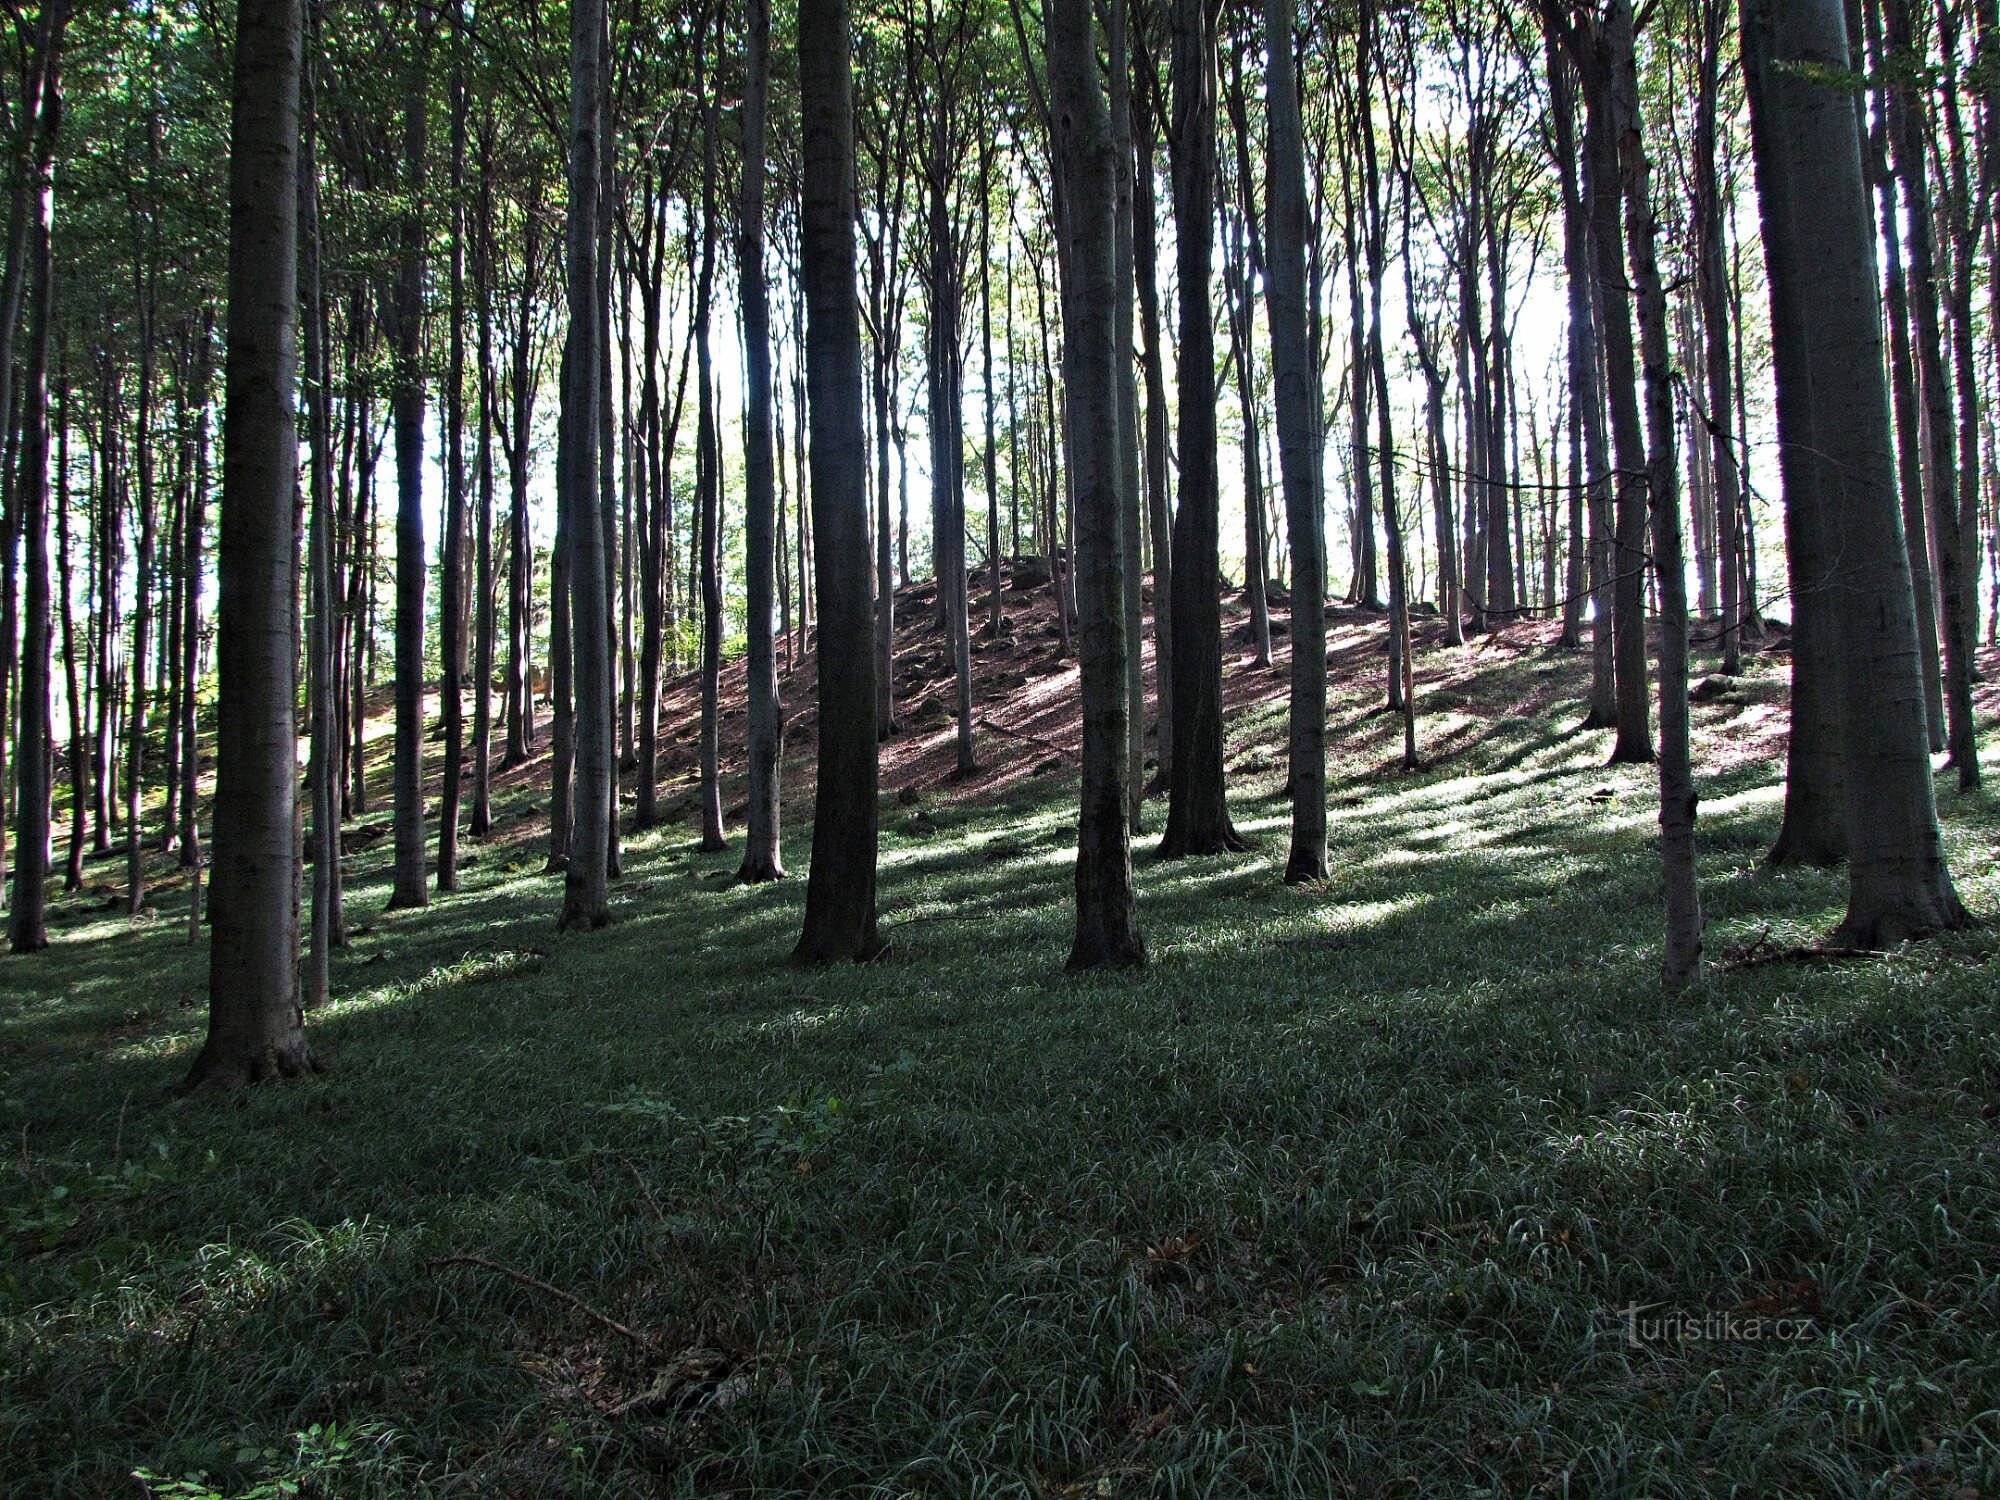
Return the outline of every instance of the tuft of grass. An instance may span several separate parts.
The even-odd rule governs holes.
[[[200,1037],[206,958],[171,919],[137,926],[65,907],[53,953],[1,966],[0,1490],[48,1496],[763,1495],[1118,1496],[1957,1494],[2000,1487],[2000,1071],[1991,928],[1851,965],[1725,967],[1671,1006],[1659,999],[1656,825],[1650,773],[1602,766],[1603,737],[1574,733],[1573,664],[1521,651],[1461,658],[1450,713],[1426,718],[1428,768],[1401,776],[1373,683],[1339,693],[1331,879],[1283,887],[1285,807],[1267,799],[1282,715],[1257,707],[1231,723],[1231,756],[1269,763],[1240,777],[1236,816],[1257,847],[1227,860],[1137,863],[1151,966],[1141,974],[1065,979],[1074,781],[1039,777],[916,829],[884,804],[882,963],[803,974],[784,967],[808,864],[803,808],[788,824],[788,883],[743,889],[675,828],[629,840],[613,929],[558,936],[528,817],[427,913],[373,917],[386,850],[357,857],[333,1003],[311,1021],[325,1076],[230,1099],[169,1097]],[[1845,895],[1839,874],[1765,869],[1780,769],[1726,703],[1702,707],[1702,878],[1712,957],[1825,932]],[[1993,801],[1944,797],[1949,848],[1971,905],[1999,907]]]

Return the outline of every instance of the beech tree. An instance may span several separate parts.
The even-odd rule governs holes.
[[[818,626],[819,706],[815,816],[803,931],[792,955],[801,964],[876,957],[884,945],[876,932],[877,782],[875,691],[861,403],[861,357],[854,240],[854,121],[849,8],[847,0],[800,0],[798,24],[802,157],[801,266],[807,301],[806,382],[811,431],[811,485]]]
[[[606,555],[598,476],[599,412],[603,333],[599,249],[603,84],[608,38],[603,0],[572,0],[570,42],[569,200],[565,236],[569,332],[566,353],[558,502],[569,523],[571,608],[570,619],[576,730],[573,829],[568,848],[561,926],[594,929],[610,922],[607,885],[614,814],[612,698]]]
[[[1267,214],[1269,256],[1266,283],[1272,333],[1277,427],[1286,516],[1293,561],[1288,781],[1292,806],[1291,839],[1285,873],[1288,884],[1323,879],[1328,873],[1326,793],[1326,641],[1320,391],[1307,333],[1305,161],[1292,42],[1294,0],[1265,0],[1266,99],[1269,112]]]
[[[217,769],[212,853],[209,1024],[189,1085],[226,1088],[310,1072],[314,1066],[304,1032],[297,977],[294,591],[298,550],[295,502],[297,447],[294,408],[299,110],[303,15],[299,0],[239,0],[231,115],[230,240],[223,472],[219,552]]]
[[[1222,651],[1219,589],[1219,490],[1210,278],[1216,159],[1216,17],[1210,0],[1172,0],[1172,149],[1180,326],[1178,423],[1180,489],[1170,548],[1173,559],[1172,611],[1173,745],[1168,817],[1158,852],[1166,859],[1244,849],[1227,809],[1223,760]]]
[[[1130,502],[1121,452],[1119,362],[1130,354],[1116,344],[1117,202],[1111,126],[1097,67],[1090,0],[1051,0],[1047,16],[1049,119],[1065,219],[1064,376],[1071,402],[1072,470],[1077,518],[1076,572],[1083,682],[1084,751],[1076,883],[1077,921],[1068,966],[1071,971],[1143,964],[1130,859],[1127,655],[1122,529]]]
[[[1937,824],[1912,590],[1890,439],[1874,231],[1862,169],[1858,119],[1851,98],[1836,84],[1851,56],[1841,0],[1743,0],[1743,59],[1749,90],[1760,209],[1768,255],[1781,453],[1788,514],[1796,510],[1827,543],[1826,555],[1791,559],[1797,588],[1829,595],[1838,660],[1838,722],[1845,782],[1849,902],[1835,941],[1872,948],[1963,926],[1968,919],[1953,886]]]
[[[739,880],[752,883],[781,878],[779,807],[782,724],[776,668],[774,600],[778,514],[774,469],[768,287],[766,283],[764,220],[771,21],[768,0],[746,0],[747,70],[742,112],[742,186],[739,210],[739,257],[746,372],[745,488],[748,655],[748,831]]]

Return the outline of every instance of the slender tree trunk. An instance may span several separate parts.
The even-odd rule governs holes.
[[[606,552],[598,467],[604,331],[599,228],[603,211],[600,152],[607,150],[600,92],[605,83],[604,0],[572,0],[570,46],[571,101],[565,253],[570,334],[565,373],[558,502],[568,514],[570,552],[570,644],[573,655],[574,775],[573,830],[568,849],[560,927],[594,929],[610,922],[607,884],[614,812],[612,695]]]
[[[466,309],[464,247],[468,220],[464,208],[467,144],[466,85],[462,66],[451,81],[451,182],[447,356],[444,384],[443,439],[444,502],[440,572],[440,696],[444,733],[436,881],[439,893],[458,890],[457,856],[465,754],[464,705],[466,666],[466,561],[467,503],[464,453],[466,353],[464,331]]]
[[[1889,164],[1889,141],[1903,129],[1899,112],[1906,108],[1897,91],[1884,84],[1878,88],[1874,121],[1865,143],[1869,170],[1879,201],[1879,233],[1886,256],[1884,312],[1890,346],[1889,364],[1897,443],[1899,487],[1915,602],[1926,697],[1930,745],[1934,754],[1946,746],[1941,654],[1934,586],[1928,548],[1924,484],[1924,426],[1919,407],[1917,355],[1911,344],[1912,311],[1905,269],[1896,176]],[[1879,4],[1871,0],[1866,6],[1871,72],[1882,77],[1884,52]]]
[[[293,401],[301,14],[297,0],[242,0],[238,14],[232,118],[229,300],[218,645],[219,691],[209,1030],[189,1086],[230,1087],[312,1071],[297,986],[293,587],[296,574],[296,436]]]
[[[532,364],[531,324],[539,250],[536,215],[530,213],[524,226],[522,282],[517,303],[511,377],[511,436],[506,445],[509,468],[509,573],[508,660],[505,691],[506,746],[502,764],[511,767],[525,761],[532,752],[534,739],[534,698],[531,663],[532,603],[535,565],[529,523],[529,483],[530,437],[535,389]],[[556,664],[553,639],[549,664]]]
[[[710,347],[715,246],[720,220],[715,201],[717,104],[704,97],[703,219],[700,281],[696,309],[698,569],[703,614],[700,689],[699,787],[702,828],[699,850],[711,853],[727,849],[720,789],[719,740],[719,684],[723,622],[720,568],[721,464],[718,415]],[[697,58],[697,94],[701,93],[704,64]]]
[[[474,717],[472,757],[474,782],[470,832],[477,838],[491,832],[492,708],[496,651],[497,610],[493,528],[495,492],[494,433],[496,390],[492,307],[493,229],[489,130],[482,130],[474,244],[474,298],[478,327],[477,369],[478,413],[474,615]]]
[[[73,602],[73,576],[69,486],[70,476],[68,390],[66,378],[58,408],[59,455],[54,498],[57,538],[58,594],[69,730],[67,751],[70,771],[71,825],[63,889],[71,893],[82,887],[88,804],[88,717],[83,680],[80,676]],[[195,824],[194,800],[191,794],[184,799],[183,816],[189,828]]]
[[[312,859],[311,935],[302,987],[302,1005],[310,1011],[329,999],[331,951],[339,940],[338,900],[341,839],[338,813],[338,757],[333,654],[334,559],[331,532],[333,522],[331,418],[322,279],[321,218],[316,159],[316,71],[309,62],[302,85],[302,135],[298,192],[302,243],[300,274],[304,336],[304,406],[309,434],[310,492],[307,649],[306,658],[309,721],[310,848]]]
[[[1066,238],[1064,376],[1071,404],[1078,552],[1075,558],[1082,660],[1083,768],[1076,874],[1077,921],[1068,967],[1072,971],[1142,964],[1145,956],[1138,926],[1130,856],[1128,701],[1121,528],[1129,509],[1120,434],[1120,361],[1129,363],[1129,347],[1116,346],[1118,280],[1116,171],[1111,127],[1098,77],[1090,0],[1050,0],[1047,37],[1052,149],[1063,195]],[[1122,48],[1113,42],[1114,67]]]
[[[182,868],[198,872],[202,856],[197,805],[199,774],[197,696],[200,662],[202,580],[210,456],[208,397],[211,370],[212,317],[205,314],[199,327],[197,348],[192,363],[190,407],[193,414],[192,473],[188,487],[187,508],[183,526],[181,571],[185,580],[184,617],[180,638],[184,689],[176,731],[180,739],[180,771],[183,779],[179,849]]]
[[[1659,770],[1661,851],[1667,913],[1662,977],[1668,994],[1676,994],[1701,978],[1703,920],[1695,867],[1696,796],[1691,758],[1688,686],[1688,620],[1668,311],[1657,262],[1657,235],[1640,104],[1629,0],[1611,0],[1608,29],[1614,45],[1611,88],[1625,129],[1618,142],[1629,260],[1640,339],[1649,437],[1647,484],[1654,560],[1661,607],[1659,684],[1661,727]]]
[[[1165,858],[1222,853],[1246,847],[1232,825],[1226,802],[1223,747],[1216,400],[1210,286],[1215,190],[1215,36],[1207,0],[1175,0],[1172,8],[1173,164],[1180,311],[1179,380],[1180,501],[1173,528],[1173,609],[1174,749],[1167,824],[1159,852]]]
[[[745,501],[747,628],[748,805],[745,855],[737,874],[740,881],[754,883],[781,878],[779,774],[782,758],[782,719],[776,671],[774,593],[777,506],[773,454],[769,297],[764,260],[765,138],[769,91],[770,10],[768,0],[746,0],[747,66],[742,114],[743,179],[739,210],[739,254],[746,376]]]
[[[144,844],[142,830],[146,740],[149,720],[149,658],[152,648],[157,526],[155,496],[154,405],[156,372],[154,351],[155,301],[150,273],[135,275],[140,309],[138,328],[140,350],[134,451],[138,494],[138,531],[135,556],[134,607],[130,654],[128,658],[127,769],[125,782],[127,858],[127,912],[135,918],[144,911]]]
[[[849,0],[800,0],[797,44],[803,138],[801,259],[808,309],[806,364],[810,398],[812,514],[818,595],[819,738],[813,845],[803,930],[792,956],[797,963],[824,963],[840,958],[871,959],[881,951],[875,913],[878,773],[861,400],[861,353],[854,252],[853,108]]]
[[[1281,477],[1293,564],[1288,769],[1292,808],[1290,844],[1285,875],[1287,883],[1317,881],[1327,877],[1325,583],[1321,399],[1307,329],[1305,155],[1292,41],[1295,20],[1295,0],[1266,0],[1266,96],[1269,110],[1267,217],[1269,263],[1266,276]]]
[[[1172,537],[1173,525],[1169,492],[1170,438],[1162,351],[1163,333],[1158,285],[1154,175],[1154,121],[1143,89],[1134,97],[1137,117],[1133,207],[1134,270],[1139,309],[1141,360],[1146,392],[1145,425],[1146,492],[1152,542],[1153,610],[1157,739],[1155,785],[1170,785],[1173,759]]]
[[[24,588],[16,750],[16,815],[13,882],[9,918],[9,947],[16,954],[47,948],[46,892],[50,861],[51,785],[51,610],[48,541],[50,494],[49,364],[53,339],[55,270],[50,247],[54,156],[61,112],[56,56],[67,14],[58,14],[39,79],[38,98],[23,103],[33,122],[25,268],[31,324],[22,392],[16,496],[23,547]],[[138,846],[136,818],[131,837]],[[51,9],[65,11],[59,0]]]
[[[424,722],[427,565],[422,497],[425,397],[422,363],[426,230],[423,203],[428,103],[428,35],[417,42],[405,84],[403,191],[408,196],[401,218],[392,304],[392,403],[397,476],[394,783],[394,879],[389,909],[428,906],[424,788]]]
[[[1125,786],[1131,835],[1141,834],[1145,782],[1145,710],[1143,676],[1143,553],[1144,507],[1141,480],[1137,379],[1133,356],[1134,338],[1133,307],[1136,288],[1132,122],[1128,0],[1112,0],[1107,21],[1109,122],[1114,190],[1114,319],[1113,338],[1119,425],[1121,581],[1124,613],[1127,756]],[[991,466],[990,407],[989,403],[989,475]]]
[[[1648,763],[1655,759],[1647,691],[1646,593],[1648,512],[1645,441],[1639,408],[1630,303],[1622,254],[1618,151],[1629,127],[1610,84],[1611,60],[1630,40],[1610,37],[1608,25],[1596,33],[1583,69],[1589,106],[1585,137],[1587,165],[1586,201],[1591,205],[1593,255],[1597,271],[1598,303],[1616,477],[1609,483],[1615,498],[1608,564],[1617,709],[1612,763]]]

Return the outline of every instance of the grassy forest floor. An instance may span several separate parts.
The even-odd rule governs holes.
[[[1010,594],[1014,641],[980,655],[983,777],[953,785],[939,641],[914,597],[902,671],[910,730],[885,754],[881,903],[892,952],[869,968],[790,970],[809,842],[810,676],[791,680],[786,883],[733,885],[737,856],[693,853],[685,731],[669,751],[671,825],[627,840],[612,930],[557,936],[558,882],[542,872],[545,765],[503,779],[493,838],[467,841],[464,891],[388,916],[386,737],[376,738],[375,809],[350,836],[349,947],[334,960],[335,1001],[309,1023],[323,1076],[233,1097],[173,1098],[203,1028],[205,948],[186,945],[184,884],[159,860],[153,920],[126,920],[116,855],[53,912],[51,953],[0,962],[0,1494],[642,1496],[2000,1495],[2000,928],[1840,963],[1779,957],[1834,925],[1843,877],[1763,867],[1780,804],[1785,658],[1772,654],[1697,712],[1710,980],[1671,1005],[1656,987],[1660,926],[1652,770],[1603,766],[1609,736],[1576,730],[1586,666],[1533,624],[1455,651],[1426,636],[1418,661],[1425,769],[1402,773],[1398,722],[1380,713],[1381,618],[1334,612],[1332,880],[1284,887],[1283,674],[1229,661],[1234,810],[1252,853],[1137,869],[1151,966],[1137,975],[1065,980],[1075,795],[1073,673],[1028,599]],[[1960,891],[1984,918],[2000,910],[2000,805],[1938,783]]]

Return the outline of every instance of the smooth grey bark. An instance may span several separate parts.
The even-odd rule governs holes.
[[[338,737],[333,651],[334,579],[331,419],[322,276],[321,218],[316,155],[316,77],[309,63],[302,84],[303,127],[298,190],[302,245],[300,274],[305,356],[303,406],[307,420],[310,456],[306,656],[309,738],[308,780],[311,797],[309,844],[312,853],[311,930],[302,985],[302,1003],[309,1011],[327,1002],[331,986],[331,951],[337,943],[340,859]]]
[[[478,322],[477,348],[478,426],[476,457],[476,513],[474,525],[474,663],[472,671],[474,710],[472,745],[473,804],[468,827],[475,837],[483,837],[491,831],[492,715],[498,610],[494,561],[494,529],[495,487],[494,438],[496,390],[492,289],[493,264],[492,243],[493,210],[489,115],[480,136],[474,239],[474,312]]]
[[[771,22],[769,0],[746,0],[747,66],[742,112],[743,168],[738,241],[746,384],[745,441],[745,532],[748,658],[747,667],[748,794],[746,847],[736,878],[749,884],[781,878],[779,775],[782,756],[782,723],[776,671],[774,593],[776,561],[777,500],[774,462],[769,295],[764,262],[765,140],[769,90]]]
[[[1735,675],[1741,671],[1741,640],[1744,615],[1742,552],[1748,514],[1732,418],[1735,404],[1724,226],[1725,212],[1717,163],[1720,68],[1727,0],[1701,0],[1701,48],[1694,147],[1695,167],[1693,218],[1696,281],[1704,343],[1707,410],[1698,423],[1707,433],[1715,490],[1721,618],[1721,664],[1724,674]]]
[[[1164,858],[1217,854],[1246,848],[1231,821],[1226,802],[1223,739],[1215,361],[1211,304],[1211,245],[1214,234],[1216,123],[1215,17],[1209,0],[1175,0],[1172,9],[1172,147],[1180,324],[1179,395],[1180,500],[1173,526],[1172,642],[1175,715],[1168,820],[1158,853]]]
[[[611,840],[614,742],[606,553],[598,470],[604,327],[600,256],[601,152],[605,150],[601,96],[604,85],[604,0],[574,0],[571,7],[569,165],[565,244],[569,342],[564,378],[558,502],[569,520],[570,641],[575,732],[572,819],[560,927],[594,929],[609,924],[608,882]]]
[[[1890,345],[1889,363],[1906,546],[1909,553],[1923,667],[1931,750],[1942,751],[1946,744],[1941,653],[1934,586],[1927,539],[1924,465],[1924,424],[1920,414],[1916,355],[1911,338],[1913,313],[1905,267],[1897,175],[1890,165],[1890,141],[1899,131],[1890,125],[1905,107],[1900,92],[1885,81],[1877,88],[1877,104],[1866,141],[1868,168],[1878,196],[1879,231],[1887,260],[1884,269],[1884,313]],[[1884,74],[1884,48],[1880,6],[1871,0],[1865,7],[1870,71],[1880,79]]]
[[[444,740],[435,884],[439,893],[458,889],[458,844],[463,785],[466,648],[465,556],[467,521],[466,467],[464,462],[466,349],[464,336],[466,215],[463,207],[467,150],[466,85],[462,66],[455,70],[450,89],[450,241],[448,255],[447,357],[443,393],[443,438],[444,502],[440,567],[440,702]]]
[[[229,307],[219,570],[217,764],[213,851],[209,1029],[188,1085],[228,1088],[312,1071],[297,986],[298,917],[293,876],[296,861],[293,594],[298,545],[295,504],[297,441],[294,415],[298,117],[302,20],[299,0],[241,0],[238,9],[231,119]]]
[[[1173,754],[1172,558],[1173,517],[1169,491],[1170,435],[1162,350],[1163,337],[1157,266],[1158,259],[1154,178],[1155,150],[1153,113],[1147,90],[1135,94],[1135,165],[1132,208],[1135,283],[1138,302],[1142,368],[1146,392],[1144,450],[1147,513],[1150,523],[1154,601],[1153,620],[1155,648],[1156,785],[1170,785]]]
[[[422,496],[425,396],[422,360],[426,227],[423,202],[428,110],[427,64],[430,39],[427,33],[415,42],[405,86],[405,109],[401,190],[407,196],[400,215],[390,319],[392,344],[392,394],[397,490],[396,557],[394,791],[394,879],[389,909],[418,908],[428,905],[424,787],[424,712],[427,567]]]
[[[1743,0],[1742,38],[1762,220],[1769,259],[1780,440],[1788,507],[1820,513],[1837,567],[1826,570],[1824,590],[1834,603],[1849,848],[1849,904],[1834,941],[1874,948],[1967,924],[1951,880],[1936,817],[1913,600],[1890,437],[1873,232],[1853,101],[1828,79],[1841,76],[1850,58],[1841,0]]]
[[[1611,87],[1625,130],[1618,147],[1634,305],[1639,330],[1648,438],[1646,487],[1660,615],[1659,681],[1660,711],[1659,785],[1662,870],[1665,890],[1664,988],[1675,995],[1701,978],[1703,919],[1695,866],[1696,797],[1690,745],[1688,606],[1679,491],[1678,453],[1668,309],[1657,258],[1658,229],[1651,193],[1651,169],[1644,139],[1636,56],[1621,44],[1614,53]],[[1610,0],[1610,34],[1622,44],[1632,36],[1629,0]]]
[[[26,265],[20,268],[32,317],[21,397],[16,493],[24,584],[17,725],[14,874],[8,926],[10,950],[17,954],[47,949],[46,891],[50,862],[52,771],[50,751],[52,625],[48,541],[50,494],[49,364],[53,338],[55,270],[51,250],[54,152],[63,111],[57,62],[67,8],[59,3],[38,71],[36,97],[22,102],[35,140],[29,155],[26,201]],[[136,850],[139,842],[136,818],[128,832]]]
[[[1049,114],[1053,154],[1064,204],[1061,231],[1068,240],[1064,284],[1064,375],[1070,403],[1077,551],[1075,559],[1083,701],[1083,761],[1076,883],[1076,929],[1067,967],[1072,971],[1143,964],[1130,857],[1127,650],[1121,533],[1129,505],[1120,430],[1120,359],[1129,364],[1129,348],[1116,345],[1118,280],[1116,175],[1111,127],[1098,75],[1090,0],[1050,0],[1047,10]]]
[[[701,833],[698,849],[709,854],[727,849],[720,790],[719,705],[723,610],[720,570],[721,464],[717,402],[710,343],[716,242],[720,219],[716,209],[717,103],[705,93],[712,84],[707,73],[706,40],[697,40],[696,94],[703,97],[702,246],[695,315],[697,402],[697,524],[698,582],[702,605],[698,763]]]
[[[1323,526],[1323,432],[1318,372],[1309,343],[1307,309],[1305,158],[1292,39],[1295,22],[1295,0],[1266,0],[1267,200],[1266,296],[1268,300],[1280,473],[1292,560],[1290,701],[1287,745],[1292,827],[1285,874],[1287,884],[1321,880],[1328,874],[1326,787],[1326,708],[1325,567]]]
[[[854,241],[854,140],[849,0],[800,0],[798,21],[802,154],[801,258],[807,305],[806,373],[811,427],[811,501],[818,610],[818,765],[813,842],[803,929],[792,960],[807,964],[872,959],[882,951],[875,915],[878,774],[862,410],[862,375]]]
[[[1112,157],[1114,210],[1113,347],[1117,391],[1121,566],[1126,650],[1125,655],[1127,762],[1125,785],[1130,832],[1142,833],[1145,774],[1145,706],[1143,680],[1143,504],[1140,461],[1137,374],[1133,355],[1135,282],[1134,203],[1129,0],[1112,0],[1106,20],[1109,124]]]

